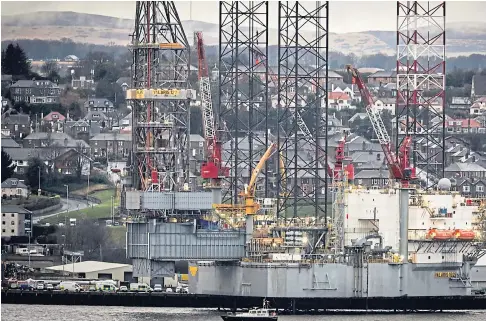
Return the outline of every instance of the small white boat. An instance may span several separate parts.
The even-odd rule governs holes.
[[[255,321],[277,321],[278,317],[275,309],[269,309],[269,300],[263,299],[263,308],[255,308],[251,309],[247,312],[242,313],[230,314],[222,316],[223,321],[244,321],[248,320]]]

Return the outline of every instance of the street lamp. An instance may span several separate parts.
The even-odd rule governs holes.
[[[41,168],[39,163],[38,168],[38,196],[42,195],[41,194]]]
[[[65,226],[67,226],[67,217],[69,214],[69,186],[65,184],[64,186],[66,187],[66,191],[67,205],[67,213],[65,215]]]

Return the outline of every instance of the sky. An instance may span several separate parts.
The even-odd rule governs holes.
[[[391,31],[396,30],[396,1],[355,1],[331,0],[329,6],[330,13],[329,26],[330,32],[339,33],[372,30],[384,30]],[[134,19],[135,13],[135,1],[9,1],[1,0],[1,15],[8,15],[26,13],[32,13],[38,11],[71,11]],[[181,20],[196,20],[215,23],[219,22],[219,7],[217,1],[191,1],[175,1]],[[461,22],[484,21],[484,14],[486,10],[486,1],[447,1],[446,7],[447,15],[447,22]],[[277,28],[277,1],[270,1],[269,11],[276,14],[270,14],[269,28]],[[430,2],[434,5],[439,2]]]

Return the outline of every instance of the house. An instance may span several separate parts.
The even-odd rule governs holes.
[[[12,160],[12,163],[16,165],[14,172],[21,175],[25,174],[29,165],[29,161],[33,158],[37,158],[44,159],[43,155],[44,151],[40,148],[4,148],[2,149],[9,155]]]
[[[66,121],[64,128],[64,132],[70,136],[75,139],[81,139],[88,143],[90,138],[97,134],[101,133],[101,127],[98,121],[91,121],[82,119],[77,121]]]
[[[448,178],[452,178],[456,179],[463,178],[467,178],[482,179],[486,178],[486,169],[480,165],[475,163],[465,163],[457,162],[450,165],[444,169],[445,175]]]
[[[452,97],[452,100],[450,105],[448,106],[452,109],[466,109],[470,107],[471,103],[471,101],[469,97]]]
[[[423,134],[425,131],[424,125],[422,125],[419,121],[415,121],[415,125],[414,123],[413,125],[414,119],[411,117],[408,118],[408,125],[407,123],[407,118],[404,114],[404,116],[401,116],[398,120],[398,134],[400,135],[404,135],[408,132],[410,135],[411,134],[415,133],[416,134]],[[397,125],[397,121],[396,116],[392,121],[392,130],[396,132]],[[407,126],[408,126],[408,130],[407,132]]]
[[[88,79],[84,76],[79,76],[81,77],[77,78],[74,76],[72,78],[71,87],[74,89],[95,89],[95,84],[93,79]]]
[[[396,108],[396,98],[380,98],[382,97],[375,99],[375,101],[374,108],[375,108],[381,112],[384,110],[390,111],[391,115],[395,115]]]
[[[82,140],[78,140],[74,139],[70,136],[65,133],[53,132],[54,133],[46,132],[35,132],[26,137],[23,141],[23,146],[26,148],[75,148],[79,148],[86,152],[89,148],[89,145]]]
[[[480,124],[477,120],[473,119],[450,119],[445,122],[446,132],[448,134],[462,134],[473,133],[486,134],[486,128]]]
[[[384,84],[379,86],[377,94],[377,97],[382,98],[394,98],[396,101],[397,93],[397,88],[396,83],[387,83],[389,84]]]
[[[129,77],[120,77],[116,82],[120,87],[121,85],[122,90],[125,91],[130,87],[131,82],[131,78]]]
[[[389,171],[385,168],[380,168],[378,169],[366,169],[360,170],[356,175],[355,173],[354,182],[355,184],[370,188],[374,188],[379,189],[384,188],[390,184],[390,175]]]
[[[66,117],[60,113],[56,111],[52,111],[42,119],[42,125],[45,130],[54,132],[57,131],[63,131],[63,126],[66,119]]]
[[[23,236],[28,235],[31,231],[31,221],[32,213],[24,208],[16,205],[1,205],[2,221],[2,230],[1,237]]]
[[[10,91],[13,101],[18,102],[22,102],[22,101],[33,104],[41,103],[42,104],[58,104],[61,92],[61,88],[57,85],[48,80],[20,80],[10,86]]]
[[[466,179],[451,180],[452,184],[452,190],[460,192],[463,196],[475,198],[484,198],[486,195],[486,179],[464,178]]]
[[[346,93],[354,102],[355,98],[355,94],[354,90],[355,85],[351,84],[352,85],[349,85],[343,82],[337,81],[331,81],[328,86],[328,91],[330,88],[331,92],[335,92]]]
[[[131,145],[132,138],[132,134],[123,134],[114,132],[112,133],[101,133],[94,136],[90,139],[91,154],[93,158],[107,158],[111,160],[120,160],[127,159],[129,153],[132,149],[132,143]]]
[[[1,124],[2,128],[1,133],[5,136],[13,138],[15,141],[19,142],[25,137],[29,135],[31,131],[31,121],[29,115],[19,113],[15,113],[9,110],[2,115]]]
[[[85,117],[82,119],[89,122],[97,122],[100,126],[102,128],[108,128],[108,129],[112,128],[112,125],[113,119],[107,116],[104,112],[100,111],[89,111]]]
[[[472,79],[471,94],[471,100],[474,101],[482,97],[486,97],[486,75],[474,75]]]
[[[89,175],[91,166],[92,159],[85,154],[77,150],[72,148],[66,149],[55,158],[52,165],[56,172],[62,175],[72,176],[76,176],[80,175],[85,176]]]
[[[477,116],[484,114],[486,114],[486,97],[480,97],[480,98],[474,101],[470,108],[470,115]]]
[[[351,105],[351,99],[349,95],[345,93],[337,92],[329,92],[328,95],[328,107],[336,109],[338,111],[344,109],[346,109],[355,108],[355,107]],[[323,106],[325,106],[325,100],[324,102]]]
[[[64,57],[63,61],[68,62],[78,62],[79,60],[79,58],[77,56],[73,55],[69,55],[65,57]]]
[[[4,151],[8,153],[16,167],[14,171],[18,174],[25,174],[33,158],[39,158],[47,167],[49,173],[56,172],[67,175],[74,175],[75,168],[83,167],[83,176],[90,168],[86,168],[89,163],[89,159],[86,155],[90,150],[67,147],[44,147],[42,148],[4,148]],[[78,157],[83,154],[82,158]]]
[[[87,113],[94,111],[104,112],[105,113],[114,112],[114,107],[113,103],[109,100],[104,98],[90,98],[84,103],[84,107]]]
[[[376,151],[370,150],[368,151],[360,151],[354,152],[350,154],[351,161],[355,167],[356,168],[360,167],[361,166],[366,163],[368,163],[372,161],[383,162],[384,158],[384,154],[383,151]]]
[[[1,147],[4,148],[20,148],[21,146],[11,138],[2,134],[1,139]]]
[[[9,178],[7,179],[1,183],[2,197],[3,198],[7,197],[10,198],[27,198],[29,194],[29,188],[25,185],[23,180],[20,180],[16,178]]]
[[[367,81],[368,84],[373,84],[378,85],[392,83],[396,82],[396,78],[397,74],[396,71],[378,71],[368,76]]]

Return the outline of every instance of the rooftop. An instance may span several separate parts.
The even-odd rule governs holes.
[[[27,187],[24,183],[24,182],[16,178],[9,178],[2,182],[1,184],[1,188],[27,188]]]
[[[128,264],[123,264],[106,262],[94,261],[85,261],[77,263],[61,265],[49,267],[45,268],[48,270],[61,271],[65,271],[71,273],[87,273],[120,268],[126,269],[128,271],[132,271],[132,265]]]

